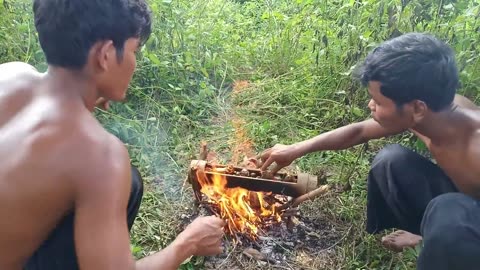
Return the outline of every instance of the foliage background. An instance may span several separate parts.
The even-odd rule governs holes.
[[[480,38],[480,4],[478,0],[219,0],[149,0],[154,16],[154,32],[138,58],[138,68],[125,103],[113,105],[111,110],[95,113],[106,128],[125,142],[135,165],[139,166],[148,184],[140,215],[134,229],[132,248],[136,256],[140,257],[166,246],[182,228],[182,219],[191,212],[191,191],[183,182],[190,159],[196,158],[200,140],[206,140],[227,161],[234,144],[233,115],[244,120],[243,127],[258,152],[277,143],[287,144],[306,139],[328,130],[368,117],[366,91],[350,78],[352,69],[376,44],[403,33],[415,31],[432,33],[448,42],[456,50],[463,88],[459,91],[477,103],[479,96],[480,74],[478,42]],[[378,237],[363,233],[366,188],[365,179],[371,157],[387,141],[383,140],[343,151],[311,154],[298,160],[297,165],[305,172],[329,171],[329,183],[350,186],[349,191],[304,206],[307,215],[327,215],[340,224],[350,226],[326,266],[320,262],[313,268],[336,269],[414,269],[416,250],[393,255],[378,246]],[[31,0],[4,0],[0,8],[0,62],[26,61],[44,72],[47,68],[37,40],[32,18]],[[409,133],[388,140],[423,150],[422,146]],[[181,266],[186,269],[202,269],[202,258],[195,258]],[[232,83],[241,80],[248,81],[248,87],[232,96]]]

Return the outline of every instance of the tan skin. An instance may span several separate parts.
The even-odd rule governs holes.
[[[480,113],[479,108],[465,97],[457,95],[452,103],[448,108],[438,112],[432,112],[424,102],[416,100],[404,105],[400,113],[392,100],[384,96],[380,91],[380,83],[376,81],[371,81],[368,88],[371,99],[368,105],[372,118],[365,121],[348,125],[319,135],[313,138],[291,145],[276,145],[260,154],[263,161],[262,170],[267,170],[271,164],[275,163],[272,169],[273,173],[290,164],[296,159],[309,153],[317,151],[345,149],[371,140],[411,131],[425,143],[437,163],[452,180],[460,191],[474,198],[480,199],[480,138]],[[388,246],[393,243],[392,249],[415,245],[422,238],[406,232],[384,238],[383,243]]]
[[[4,217],[0,221],[0,269],[20,270],[25,262],[46,238],[60,220],[70,211],[75,211],[75,245],[80,269],[177,269],[180,264],[191,255],[207,256],[220,253],[224,222],[216,217],[200,217],[190,224],[175,240],[172,244],[156,254],[136,262],[131,254],[126,212],[130,191],[131,181],[129,156],[125,147],[117,138],[107,132],[91,114],[96,104],[105,108],[108,100],[119,101],[125,98],[127,88],[136,66],[135,52],[138,48],[138,38],[126,40],[123,61],[117,61],[117,53],[111,41],[98,42],[90,51],[86,66],[79,72],[51,66],[46,74],[40,74],[31,66],[21,63],[7,63],[0,66],[0,157],[3,161],[0,165],[0,215]]]

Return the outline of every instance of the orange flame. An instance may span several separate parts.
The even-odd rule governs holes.
[[[273,221],[281,222],[280,214],[276,213],[274,205],[267,204],[264,199],[264,193],[260,192],[254,192],[241,188],[226,188],[227,181],[225,175],[218,174],[214,174],[211,182],[205,177],[200,177],[197,171],[197,178],[201,187],[201,192],[209,198],[209,202],[217,206],[220,211],[219,216],[226,221],[227,232],[235,237],[236,233],[240,233],[252,239],[256,239],[258,235],[259,229],[266,226]]]

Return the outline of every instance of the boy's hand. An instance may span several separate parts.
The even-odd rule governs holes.
[[[178,236],[176,240],[183,244],[187,248],[191,249],[194,256],[206,256],[215,255],[221,253],[223,249],[221,240],[224,235],[223,228],[226,224],[222,219],[214,216],[209,216],[207,217],[199,217],[189,224],[185,230]]]
[[[270,165],[275,161],[276,165],[271,171],[272,174],[276,174],[279,170],[289,165],[296,159],[299,157],[297,149],[294,145],[290,145],[276,144],[275,146],[266,150],[260,155],[261,163],[262,163],[261,170],[266,171]]]
[[[102,97],[101,97],[99,98],[98,98],[96,102],[95,107],[97,107],[104,110],[108,110],[109,108],[109,101],[106,99]]]

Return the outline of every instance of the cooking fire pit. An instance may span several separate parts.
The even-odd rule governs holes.
[[[193,188],[197,207],[201,205],[206,207],[209,211],[225,220],[227,224],[227,233],[239,242],[243,237],[254,241],[265,230],[283,220],[290,226],[293,211],[289,211],[308,199],[312,199],[328,191],[328,186],[318,186],[317,176],[304,173],[293,174],[280,172],[274,175],[269,172],[264,172],[255,168],[247,168],[239,166],[215,164],[204,160],[192,160],[191,164],[188,179]]]

